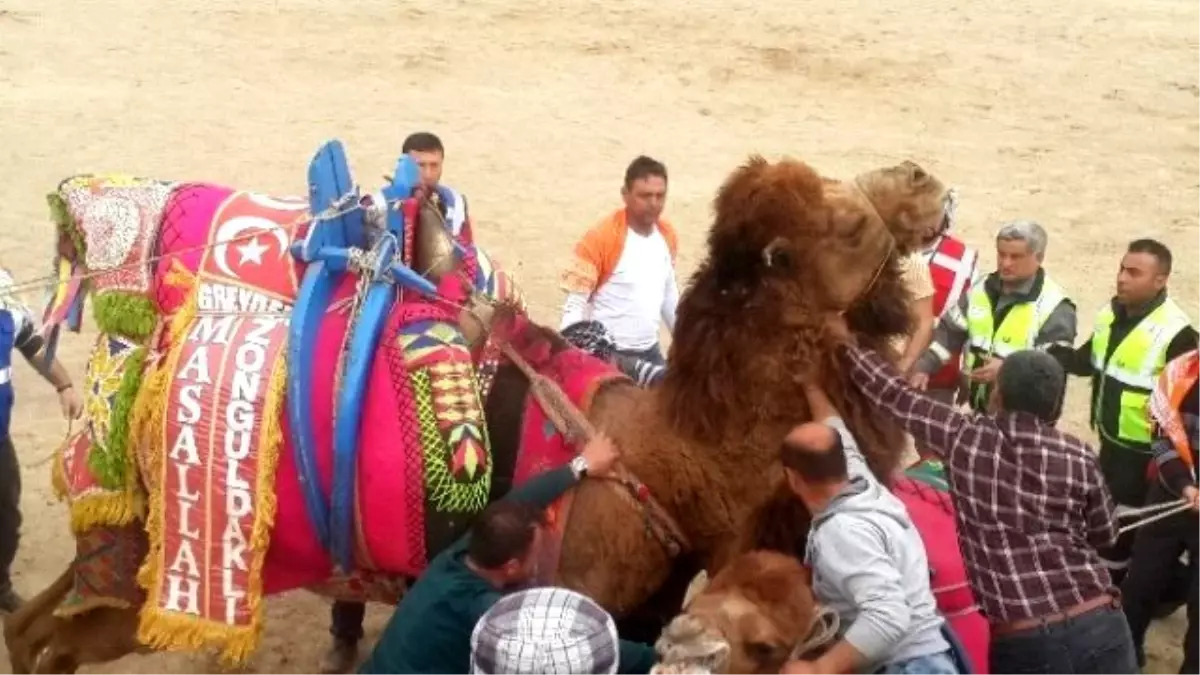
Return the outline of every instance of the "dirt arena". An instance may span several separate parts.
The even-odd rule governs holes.
[[[1174,0],[1035,0],[887,3],[867,0],[766,3],[741,0],[534,3],[511,0],[450,0],[439,5],[374,0],[136,1],[0,0],[0,257],[19,280],[46,273],[51,242],[43,195],[70,173],[114,171],[177,179],[207,179],[278,194],[303,194],[307,162],[320,141],[343,138],[361,183],[372,187],[393,166],[403,136],[414,130],[435,130],[449,146],[445,181],[469,195],[478,238],[522,281],[536,318],[557,322],[557,272],[577,235],[616,202],[621,172],[632,157],[643,152],[665,161],[672,175],[668,212],[682,231],[681,275],[686,278],[701,252],[713,193],[724,176],[750,153],[801,158],[836,177],[912,158],[961,191],[961,233],[992,261],[991,235],[1004,218],[1035,217],[1052,233],[1047,266],[1080,305],[1082,336],[1111,291],[1123,245],[1134,236],[1160,237],[1177,255],[1174,296],[1195,315],[1198,298],[1197,3]],[[18,589],[31,595],[56,576],[73,552],[64,509],[52,501],[45,458],[66,434],[52,391],[21,363],[14,437],[25,467],[25,533],[14,573]],[[328,611],[324,600],[300,592],[270,602],[264,644],[250,667],[261,672],[312,672],[327,641]],[[94,672],[207,672],[216,662],[204,654],[129,658]],[[1155,628],[1149,643],[1151,672],[1175,672],[1184,622],[1179,614]],[[79,379],[93,332],[89,315],[86,334],[66,336],[62,358]],[[1078,381],[1072,393],[1068,425],[1086,434],[1086,386]],[[387,617],[379,607],[368,618],[368,645]]]

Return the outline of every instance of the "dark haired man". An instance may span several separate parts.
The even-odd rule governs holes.
[[[1100,469],[1117,504],[1137,508],[1144,504],[1149,486],[1147,471],[1153,454],[1151,422],[1146,403],[1166,363],[1196,347],[1198,336],[1187,315],[1166,293],[1172,267],[1172,254],[1164,244],[1150,238],[1131,241],[1118,270],[1115,296],[1097,314],[1092,335],[1078,348],[1051,346],[1050,351],[1070,374],[1092,378],[1090,423],[1100,438]],[[1121,582],[1127,567],[1134,537],[1131,531],[1120,537],[1115,547],[1103,552],[1116,584]]]
[[[1187,625],[1183,642],[1184,659],[1178,673],[1200,673],[1199,643],[1200,639],[1200,537],[1198,531],[1197,513],[1200,509],[1200,494],[1195,473],[1200,442],[1200,352],[1194,349],[1168,363],[1161,375],[1148,406],[1155,423],[1154,456],[1158,479],[1150,487],[1147,502],[1154,505],[1178,503],[1181,499],[1190,505],[1190,510],[1151,522],[1137,528],[1128,572],[1121,587],[1139,664],[1144,664],[1143,638],[1164,594],[1179,580],[1187,606]],[[1188,563],[1182,574],[1172,574],[1172,567],[1180,568],[1178,557],[1181,550],[1187,551]]]
[[[627,168],[621,192],[624,205],[592,227],[576,245],[572,261],[562,275],[561,286],[567,293],[560,328],[592,318],[605,325],[614,336],[620,355],[639,357],[660,365],[664,360],[659,344],[660,321],[673,331],[679,294],[674,266],[677,254],[677,235],[671,224],[661,216],[665,203],[668,184],[666,167],[659,161],[640,155]]]
[[[822,390],[805,387],[813,419],[823,421],[804,424],[793,429],[783,441],[781,457],[789,487],[814,516],[806,547],[805,561],[812,569],[813,592],[821,603],[837,611],[844,631],[840,640],[814,662],[794,661],[785,665],[783,673],[834,673],[857,672],[946,674],[959,673],[948,641],[942,636],[944,625],[930,586],[929,564],[923,542],[904,505],[880,484],[871,471],[852,436]]]
[[[1008,355],[1000,366],[990,396],[989,413],[966,413],[915,390],[883,357],[853,345],[843,316],[830,320],[830,332],[846,343],[838,350],[853,386],[882,414],[888,415],[944,461],[957,516],[958,536],[973,591],[991,625],[990,672],[1002,673],[1086,672],[1091,673],[1129,673],[1137,670],[1129,626],[1120,608],[1119,594],[1097,550],[1113,545],[1117,536],[1113,502],[1101,475],[1095,454],[1085,442],[1054,427],[1061,414],[1067,376],[1057,361],[1043,350],[1023,350]]]
[[[408,136],[402,144],[402,153],[412,156],[420,170],[420,177],[422,185],[429,187],[437,186],[440,182],[443,168],[445,152],[441,140],[435,135],[429,132],[417,132]]]
[[[435,557],[401,601],[369,658],[358,671],[364,673],[469,673],[472,631],[480,618],[504,593],[524,587],[538,575],[536,564],[542,541],[546,507],[586,476],[606,477],[619,455],[609,439],[599,436],[588,443],[579,456],[568,465],[541,475],[512,490],[505,498],[483,509],[468,534]],[[652,665],[652,652],[645,647],[641,661],[628,664],[633,668]]]

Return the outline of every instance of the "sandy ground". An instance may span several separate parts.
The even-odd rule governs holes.
[[[479,239],[522,280],[537,318],[557,320],[557,267],[582,228],[615,204],[621,171],[632,156],[645,152],[668,163],[672,180],[668,211],[682,229],[682,273],[689,273],[701,250],[713,192],[725,175],[751,152],[802,157],[828,175],[846,175],[911,157],[962,191],[961,232],[992,260],[990,237],[1002,218],[1035,217],[1052,231],[1048,267],[1080,304],[1082,331],[1109,295],[1124,242],[1136,236],[1158,237],[1173,247],[1177,262],[1174,296],[1194,313],[1197,306],[1197,4],[1172,0],[1034,0],[888,3],[866,0],[767,3],[744,0],[624,0],[618,3],[450,0],[440,3],[286,0],[184,2],[0,0],[0,256],[20,279],[45,273],[51,238],[43,196],[60,178],[78,171],[119,171],[166,178],[205,179],[282,194],[302,193],[306,163],[318,143],[332,136],[343,139],[364,185],[391,168],[406,133],[425,128],[441,134],[450,149],[445,180],[470,195]],[[15,568],[17,586],[30,593],[50,582],[73,552],[63,509],[52,501],[45,466],[36,466],[66,433],[51,392],[22,363],[14,435],[25,465],[25,537]],[[327,640],[325,601],[300,593],[271,601],[264,644],[251,666],[262,672],[311,672]],[[127,658],[96,672],[203,672],[216,666],[205,654]],[[1155,628],[1150,643],[1151,671],[1175,671],[1184,623],[1179,616]],[[63,358],[78,378],[90,343],[91,333],[66,338]],[[1070,427],[1085,433],[1085,385],[1076,384],[1069,412]],[[386,616],[376,608],[368,621],[372,639]]]

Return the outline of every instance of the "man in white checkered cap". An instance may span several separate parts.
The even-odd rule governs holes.
[[[654,663],[655,655],[651,646],[620,640],[612,617],[596,603],[583,595],[564,588],[544,587],[514,593],[503,598],[481,617],[472,634],[471,673],[489,675],[508,673],[520,675],[571,674],[647,673]]]

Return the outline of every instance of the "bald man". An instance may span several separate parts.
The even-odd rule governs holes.
[[[805,389],[813,417],[825,421],[797,426],[784,440],[780,453],[789,487],[814,515],[805,553],[805,563],[812,568],[814,593],[822,604],[836,609],[845,632],[840,640],[816,661],[793,661],[784,666],[783,673],[863,672],[948,674],[959,672],[930,585],[929,564],[922,540],[903,504],[877,481],[848,430],[823,392],[811,387]]]

